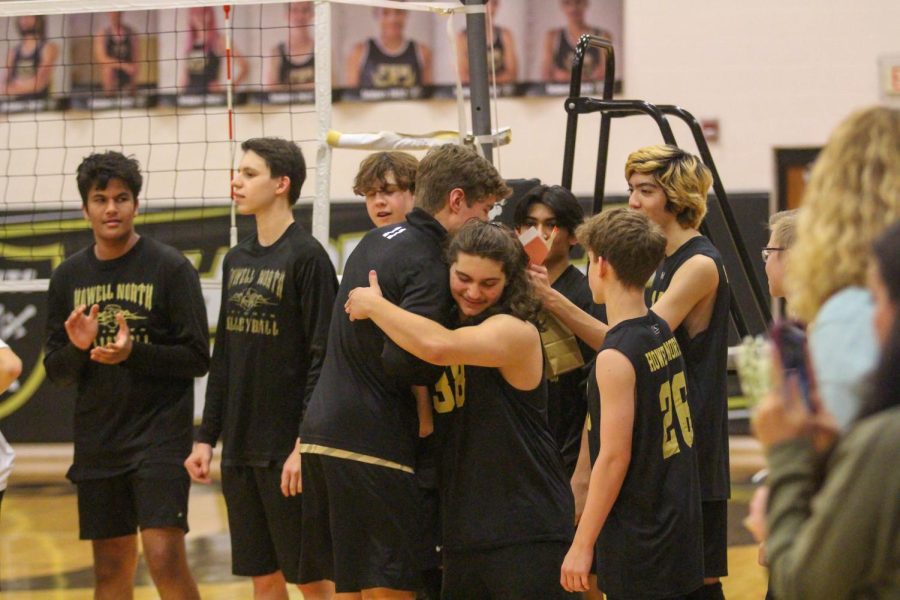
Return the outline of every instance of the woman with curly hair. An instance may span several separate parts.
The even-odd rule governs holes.
[[[838,436],[829,415],[814,402],[817,410],[807,410],[797,385],[789,385],[789,376],[776,370],[780,384],[760,403],[755,420],[756,434],[766,450],[769,467],[768,532],[766,546],[773,587],[779,599],[829,598],[838,599],[862,598],[883,599],[900,597],[897,559],[897,533],[900,527],[900,472],[891,466],[900,452],[900,246],[900,222],[894,222],[865,253],[869,258],[867,282],[874,301],[869,317],[873,323],[880,355],[875,370],[868,380],[861,407],[847,432]],[[750,509],[759,513],[760,505]]]
[[[875,366],[877,347],[872,321],[873,305],[871,294],[864,288],[870,259],[869,245],[900,214],[900,110],[883,107],[873,107],[853,114],[836,129],[815,163],[804,197],[795,246],[788,267],[788,291],[791,297],[790,309],[800,319],[811,324],[810,351],[822,401],[844,430],[857,413],[861,395],[860,382]]]
[[[444,559],[443,598],[541,597],[546,598],[569,597],[558,585],[560,567],[572,535],[574,516],[573,500],[560,455],[546,421],[547,398],[541,341],[536,320],[540,304],[534,296],[526,272],[528,257],[512,232],[497,225],[473,221],[466,224],[451,240],[448,251],[451,294],[458,307],[458,328],[448,329],[435,322],[401,309],[381,296],[375,272],[370,273],[370,287],[352,289],[345,307],[351,319],[371,319],[394,343],[423,360],[446,367],[434,390],[435,425],[438,436]]]

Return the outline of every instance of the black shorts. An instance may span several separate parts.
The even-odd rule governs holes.
[[[166,464],[143,464],[136,469],[113,477],[80,481],[76,483],[79,517],[80,539],[99,540],[135,534],[137,529],[166,528],[176,528],[188,531],[187,515],[190,478],[182,465]]]
[[[702,501],[704,556],[704,577],[709,578],[728,576],[727,564],[727,533],[728,529],[727,514],[727,500]]]
[[[546,600],[579,598],[578,594],[566,592],[560,584],[561,565],[570,544],[562,542],[534,542],[501,547],[488,550],[445,552],[442,600],[467,600],[473,598],[499,600]]]
[[[231,540],[233,574],[252,577],[270,574],[280,570],[288,582],[298,584],[302,521],[302,496],[285,497],[280,490],[282,468],[275,466],[264,467],[242,466],[222,466],[222,489],[226,504]]]
[[[300,566],[300,583],[329,580],[335,583],[337,593],[356,592],[377,587],[413,591],[421,586],[420,573],[422,562],[416,551],[422,526],[420,493],[414,475],[396,469],[312,453],[302,453],[303,531]]]

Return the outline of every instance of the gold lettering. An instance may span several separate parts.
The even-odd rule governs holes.
[[[152,310],[153,302],[154,285],[147,283],[119,283],[116,289],[116,298],[120,301],[125,301],[142,306],[148,311]]]
[[[252,268],[236,268],[229,272],[228,286],[231,287],[237,285],[249,284],[253,283],[256,274],[256,270]]]
[[[278,270],[264,269],[259,272],[257,283],[269,290],[280,300],[282,298],[285,276],[285,272]]]
[[[277,322],[274,318],[258,318],[228,315],[226,318],[226,330],[232,332],[277,337],[280,333]]]
[[[104,284],[100,285],[90,286],[83,288],[76,288],[74,291],[74,306],[83,305],[90,306],[112,300],[114,299],[112,284]]]

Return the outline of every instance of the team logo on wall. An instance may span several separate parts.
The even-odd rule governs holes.
[[[23,373],[0,398],[0,420],[16,411],[24,405],[45,379],[42,346],[44,332],[43,327],[46,320],[46,296],[44,292],[24,292],[20,293],[4,293],[0,302],[0,336],[16,353],[23,360]],[[63,257],[63,246],[54,244],[37,247],[25,247],[8,244],[0,244],[0,281],[25,281],[48,278],[53,268],[61,262]]]

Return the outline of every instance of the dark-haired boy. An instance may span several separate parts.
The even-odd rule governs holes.
[[[659,228],[645,216],[626,209],[615,209],[590,218],[578,231],[578,238],[587,250],[589,258],[588,278],[595,302],[605,303],[610,325],[596,360],[596,377],[589,393],[589,431],[593,466],[586,504],[573,542],[561,568],[561,584],[569,591],[586,591],[595,550],[599,586],[610,600],[625,598],[683,598],[703,586],[703,556],[700,490],[684,362],[679,345],[665,321],[645,306],[644,284],[664,257],[666,240]]]
[[[307,172],[301,150],[292,142],[276,138],[253,138],[242,143],[243,156],[232,183],[233,195],[239,213],[256,217],[256,233],[232,248],[225,257],[222,276],[222,299],[202,424],[197,434],[195,448],[184,464],[195,481],[209,483],[209,465],[216,440],[223,438],[222,487],[226,502],[232,545],[232,568],[235,575],[252,576],[255,598],[286,598],[285,582],[298,583],[302,504],[298,461],[284,461],[293,451],[304,408],[316,383],[322,363],[337,284],[334,268],[323,246],[294,222],[292,208],[298,199]]]
[[[557,231],[543,265],[530,265],[529,269],[538,292],[550,286],[583,311],[602,321],[606,321],[605,308],[594,303],[585,275],[570,263],[570,252],[577,242],[575,232],[584,220],[583,209],[571,192],[561,186],[539,185],[528,191],[516,205],[513,218],[517,233],[535,226],[545,240],[549,240],[553,230]],[[548,422],[561,451],[567,476],[572,478],[578,458],[586,413],[585,384],[593,371],[594,349],[579,339],[579,344],[585,365],[548,382]]]
[[[97,598],[131,598],[138,554],[136,530],[140,528],[144,557],[161,597],[198,598],[198,591],[187,565],[184,540],[190,481],[180,464],[191,445],[194,378],[205,374],[209,366],[207,318],[198,275],[192,264],[177,250],[136,233],[134,226],[142,180],[138,162],[117,152],[90,154],[78,167],[77,180],[85,217],[91,225],[95,243],[65,260],[52,274],[48,295],[47,337],[44,364],[50,380],[59,385],[78,385],[74,422],[74,462],[66,476],[77,486],[80,538],[92,540]]]

